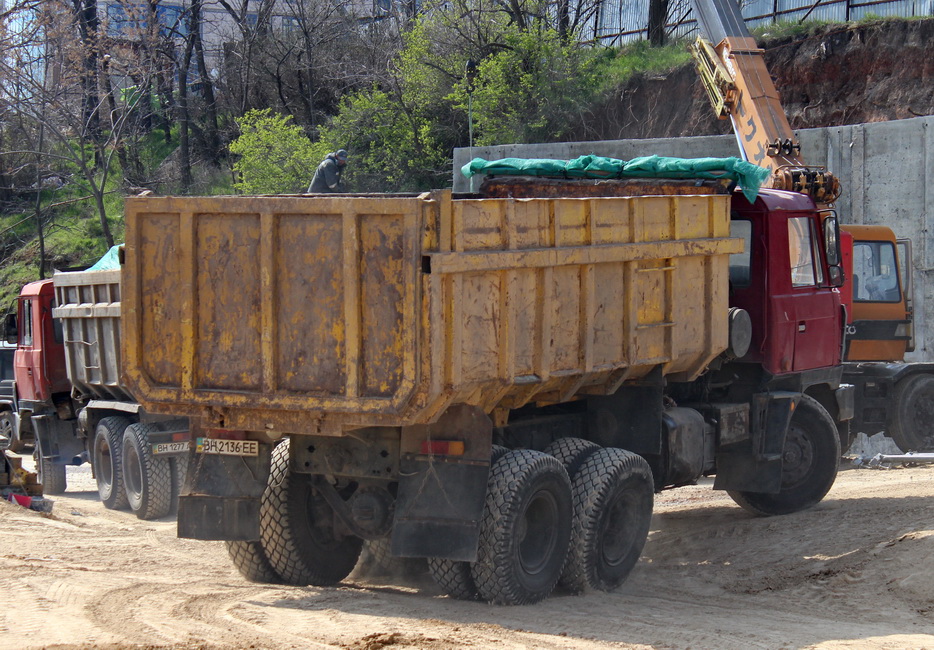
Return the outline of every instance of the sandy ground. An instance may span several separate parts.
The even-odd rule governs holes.
[[[780,518],[753,518],[707,484],[659,494],[651,534],[643,557],[627,584],[615,594],[556,595],[533,607],[501,607],[455,601],[441,595],[424,572],[380,578],[358,572],[339,587],[328,588],[268,586],[248,583],[233,568],[221,543],[176,539],[173,518],[144,523],[126,512],[107,511],[99,502],[86,468],[69,468],[69,493],[56,499],[52,516],[44,516],[0,501],[0,590],[5,596],[0,616],[0,648],[339,648],[374,650],[380,648],[586,648],[597,647],[718,648],[934,648],[934,466],[880,470],[845,470],[824,502],[808,511]]]

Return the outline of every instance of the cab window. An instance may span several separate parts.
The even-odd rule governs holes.
[[[819,280],[819,273],[815,273],[815,252],[817,244],[813,228],[812,219],[805,217],[795,217],[788,220],[789,249],[792,287],[814,286]]]
[[[897,256],[892,242],[859,241],[854,243],[853,256],[853,296],[855,302],[899,302],[901,298],[901,289],[899,283]]]
[[[33,346],[33,323],[32,300],[24,299],[21,304],[21,311],[22,321],[20,324],[20,344],[25,347]]]

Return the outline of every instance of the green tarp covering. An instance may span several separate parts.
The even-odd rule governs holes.
[[[726,158],[704,158],[690,159],[655,156],[640,157],[627,161],[593,155],[586,155],[570,161],[561,160],[508,158],[492,161],[476,158],[462,168],[462,172],[467,178],[480,173],[491,175],[528,175],[544,177],[573,178],[630,178],[643,177],[681,179],[729,179],[738,183],[747,199],[754,202],[761,184],[769,177],[769,170],[734,157]]]
[[[87,269],[88,271],[111,270],[116,270],[120,269],[118,250],[122,244],[118,244],[110,248],[106,254],[91,267]]]

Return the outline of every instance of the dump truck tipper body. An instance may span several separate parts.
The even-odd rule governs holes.
[[[311,412],[318,432],[340,434],[344,428],[377,425],[401,426],[433,422],[452,403],[474,404],[486,411],[538,402],[566,402],[579,393],[606,394],[662,365],[663,373],[693,379],[727,346],[727,279],[729,254],[740,252],[741,242],[729,238],[729,195],[551,200],[452,200],[449,193],[403,198],[347,198],[163,199],[132,203],[127,245],[127,295],[136,308],[127,311],[129,376],[147,406],[196,414],[209,426],[306,433]]]
[[[751,202],[719,182],[555,181],[543,195],[523,199],[488,194],[454,195],[447,190],[406,196],[154,197],[128,199],[123,312],[125,382],[147,411],[190,416],[193,442],[178,512],[180,536],[224,540],[237,567],[250,579],[322,584],[338,582],[353,568],[363,539],[389,544],[393,555],[430,558],[432,573],[448,594],[505,603],[532,602],[548,595],[565,566],[576,567],[572,587],[613,589],[628,575],[646,539],[653,490],[687,484],[708,473],[743,506],[766,515],[790,512],[820,501],[834,480],[839,443],[833,423],[818,399],[840,414],[851,408],[838,374],[843,315],[836,290],[829,286],[821,217],[810,200],[777,191]],[[755,313],[731,307],[731,291]],[[600,531],[573,539],[572,518],[577,529]],[[604,494],[585,506],[583,494]]]

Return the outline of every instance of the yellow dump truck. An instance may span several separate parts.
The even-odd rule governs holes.
[[[192,436],[187,483],[180,498],[178,529],[182,537],[225,540],[236,566],[250,580],[322,585],[336,583],[350,574],[365,540],[388,540],[393,556],[428,557],[432,574],[450,596],[510,604],[540,601],[560,582],[571,589],[613,589],[622,583],[639,557],[647,535],[654,490],[691,483],[709,473],[744,507],[768,515],[794,511],[820,501],[834,480],[840,441],[827,408],[841,414],[838,362],[807,369],[769,369],[755,321],[766,315],[730,307],[731,273],[772,292],[763,246],[772,246],[789,284],[799,250],[789,255],[789,220],[798,219],[815,234],[812,264],[830,278],[822,224],[814,207],[790,203],[779,193],[764,192],[753,203],[716,181],[541,181],[519,199],[508,183],[484,194],[354,195],[254,197],[153,197],[128,199],[122,312],[125,382],[148,411],[190,416]],[[758,234],[731,236],[731,213]],[[840,315],[818,327],[843,329]],[[812,291],[832,296],[830,285],[814,286]]]

